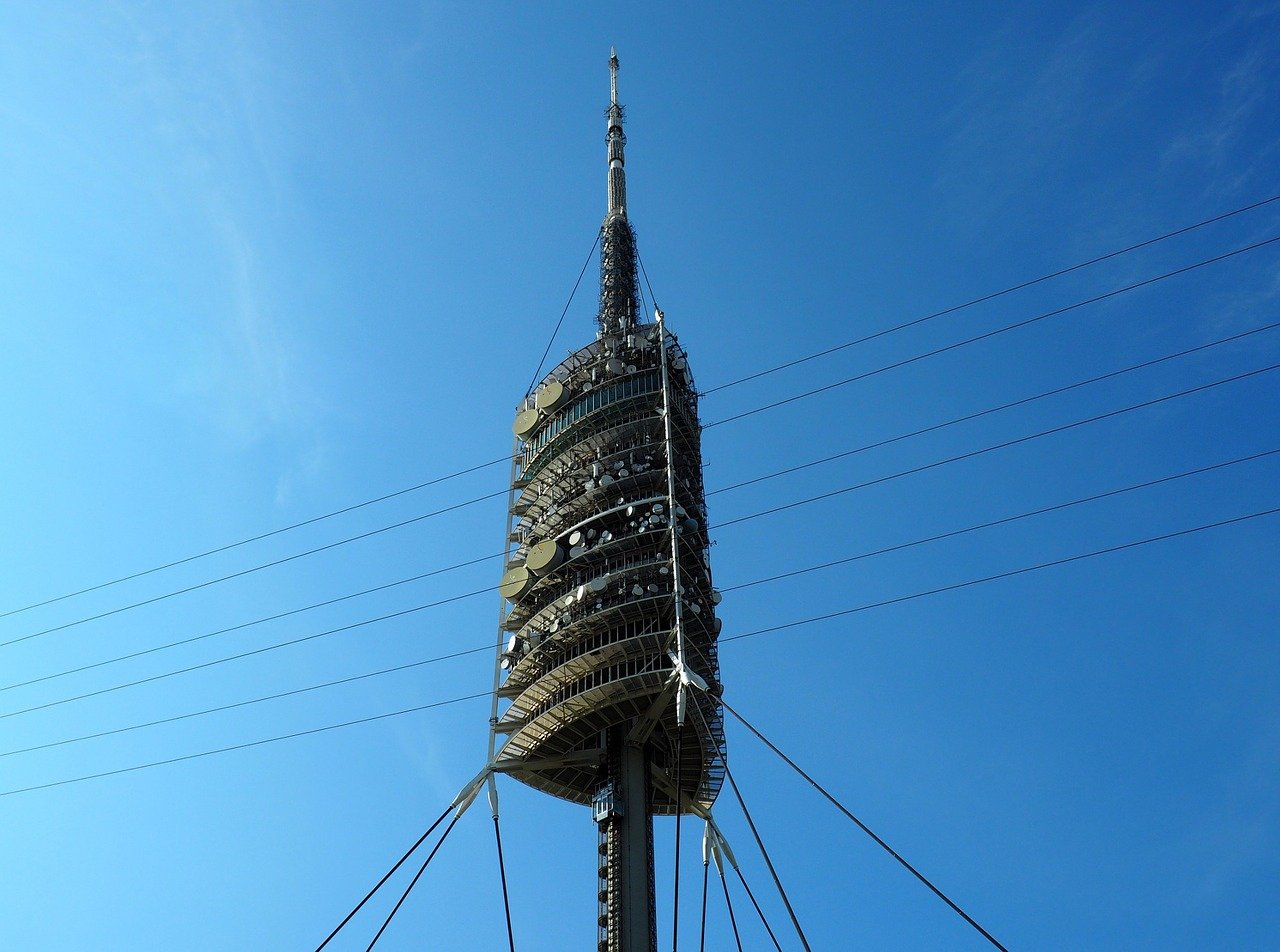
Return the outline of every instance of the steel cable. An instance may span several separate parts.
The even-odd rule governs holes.
[[[1279,321],[1122,368],[1000,405],[818,459],[715,489],[708,493],[709,497],[886,446],[897,442],[1041,399],[1228,343],[1280,326]],[[0,687],[1,692],[128,660],[294,615],[310,610],[417,581],[457,569],[504,557],[505,552],[498,552],[392,582],[258,619],[126,654]],[[802,505],[826,496],[800,501],[794,505]]]
[[[852,341],[731,380],[703,392],[704,396],[868,341],[1011,293],[1236,216],[1273,203],[1280,199],[1278,194],[1164,234],[977,298]],[[437,477],[430,480],[297,522],[77,590],[0,612],[0,618],[28,611],[146,576],[357,510],[510,460],[504,456]]]

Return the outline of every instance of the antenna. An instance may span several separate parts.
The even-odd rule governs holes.
[[[617,100],[618,58],[611,49],[607,137],[609,204],[602,230],[601,295],[598,338],[567,357],[517,409],[504,578],[491,743],[502,737],[492,768],[553,796],[590,807],[598,830],[598,952],[656,952],[653,881],[653,817],[709,810],[726,776],[715,613],[719,600],[710,576],[697,397],[686,354],[659,312],[654,323],[639,322],[635,246],[625,202],[623,111]]]

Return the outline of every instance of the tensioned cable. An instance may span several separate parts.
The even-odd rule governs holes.
[[[1276,455],[1280,452],[1277,448],[1174,474],[1013,515],[866,552],[771,576],[721,588],[722,593],[732,592],[866,559],[987,529],[1105,499]]]
[[[596,232],[595,239],[590,249],[559,318],[549,339],[535,371],[526,390],[526,395],[532,392],[541,372],[551,348],[559,332],[565,317],[573,301],[578,289],[600,241],[603,228]]]
[[[502,463],[509,462],[510,456],[503,456],[402,489],[292,524],[182,558],[88,587],[0,613],[0,619],[130,581],[278,535],[385,501]]]
[[[509,894],[500,829],[499,817],[495,812],[493,819],[502,892],[505,921],[509,945],[509,952],[515,952],[515,946],[509,898]]]
[[[74,696],[18,710],[0,714],[1,719],[17,716],[145,684],[152,683],[178,675],[209,668],[229,662],[312,641],[330,635],[363,627],[383,621],[412,614],[445,604],[488,593],[495,589],[491,585],[478,590],[353,623],[224,657]],[[473,648],[460,653],[470,653],[477,650]]]
[[[1032,434],[940,460],[882,477],[838,489],[719,523],[712,528],[720,529],[767,515],[785,511],[815,502],[842,495],[905,476],[927,471],[949,464],[1025,443],[1144,408],[1241,380],[1247,379],[1280,369],[1280,363],[1269,366],[1130,406],[1054,427]]]
[[[782,952],[782,948],[770,924],[740,868],[735,866],[734,870],[746,893],[774,945],[777,952]]]
[[[721,882],[727,909],[738,952],[743,952],[743,948],[732,905],[727,882],[723,868],[717,864],[718,875]]]
[[[1246,522],[1280,513],[1280,506],[1212,523],[1150,537],[1085,553],[1020,568],[821,615],[759,629],[719,639],[721,645],[742,639],[789,629],[990,582],[1018,576],[1045,569],[1227,526]],[[492,696],[487,691],[434,703],[216,749],[113,770],[0,792],[0,797],[9,796],[72,784],[264,745],[417,712],[432,708]]]
[[[785,510],[835,497],[895,479],[1026,442],[1039,437],[1163,402],[1280,368],[1279,363],[1271,367],[1238,375],[1213,383],[1189,389],[1073,423],[1065,424],[1012,440],[839,489],[721,523],[716,528],[740,524]],[[297,638],[177,670],[19,710],[0,714],[0,720],[99,695],[236,660],[380,622],[493,591],[497,586],[487,586],[471,592]],[[1252,456],[1227,463],[1248,461]]]
[[[460,809],[446,827],[440,838],[432,849],[416,874],[406,888],[367,947],[365,952],[371,952],[422,876],[444,842],[463,814]]]
[[[683,756],[678,753],[676,768],[676,799],[673,893],[672,952],[678,952],[679,897],[681,842],[681,818],[683,811],[681,801]],[[677,752],[682,751],[683,745],[684,724],[681,720],[678,726],[676,748]],[[685,690],[682,684],[679,691]]]
[[[1280,508],[1274,508],[1238,517],[1105,548],[1086,553],[1054,560],[965,581],[925,591],[888,599],[801,620],[768,627],[719,639],[721,645],[746,638],[788,629],[857,613],[990,582],[1010,578],[1099,556],[1122,551],[1203,531],[1280,513]]]
[[[66,593],[0,613],[2,618],[75,597],[171,568],[372,505],[504,462],[509,462],[509,457],[504,456],[435,478],[431,480],[276,529],[82,589]],[[953,312],[1051,279],[1244,213],[1280,200],[1278,195],[1219,215],[1139,243],[1060,270],[902,325],[887,329],[869,337],[853,341],[733,380],[701,392],[704,396],[716,391],[790,367],[802,362],[844,349],[944,314]],[[644,272],[646,284],[649,276]]]
[[[475,465],[294,523],[113,579],[16,608],[0,612],[0,619],[130,581],[269,538],[383,502],[508,461],[509,457],[504,456]],[[538,376],[586,271],[599,240],[598,234],[580,272],[531,381],[530,391]]]
[[[974,919],[864,823],[741,715],[721,698],[721,704],[745,727],[776,754],[891,856],[990,942],[994,946],[1004,952],[1009,951]]]
[[[363,539],[419,522],[484,501],[506,495],[508,491],[504,490],[478,497],[386,526],[381,527],[356,535],[220,577],[156,596],[130,604],[12,639],[0,643],[1,648],[98,620],[237,578]]]
[[[277,620],[406,584],[498,558],[500,555],[489,555],[466,561],[357,592],[344,595],[246,622],[106,659],[23,681],[0,686],[0,692],[28,686],[124,661],[133,659]]]
[[[1279,194],[1260,201],[1134,244],[1116,251],[1110,252],[1042,276],[989,293],[959,305],[955,305],[848,342],[774,366],[746,376],[734,379],[701,392],[703,396],[752,380],[897,332],[958,311],[966,309],[1086,268],[1091,266],[1193,231],[1206,226],[1273,203],[1280,200]]]
[[[989,339],[1116,296],[1151,285],[1280,241],[1280,234],[1259,242],[1119,288],[1025,319],[883,366],[848,377],[841,380],[706,424],[704,430],[739,420],[820,394],[978,342]]]
[[[730,769],[726,758],[718,748],[715,755],[724,769],[726,778],[747,822],[749,828],[787,911],[799,939],[807,952],[812,952],[809,943],[756,825]],[[695,706],[694,711],[703,725],[703,730],[710,734],[710,728],[700,710]]]
[[[486,645],[443,655],[310,686],[241,701],[202,710],[163,718],[147,722],[41,744],[25,748],[0,752],[0,758],[34,752],[55,747],[86,741],[194,718],[303,694],[417,668],[469,655],[494,650],[494,645]]]
[[[707,493],[708,497],[727,492],[876,449],[939,430],[1054,396],[1209,349],[1280,327],[1278,321],[1176,352],[1155,358],[993,407],[988,408],[829,456],[718,488]]]
[[[914,540],[795,570],[722,588],[720,592],[731,592],[806,574],[1005,524],[1202,474],[1280,454],[1277,448],[1120,488]],[[269,701],[397,672],[494,649],[492,643],[369,673],[190,713],[169,717],[140,724],[65,739],[22,749],[0,752],[0,758],[127,732]]]
[[[707,908],[709,873],[709,867],[710,861],[708,857],[703,863],[704,871],[702,887],[700,938],[699,952],[705,952],[706,927],[707,919]]]
[[[198,759],[208,756],[254,748],[268,744],[303,737],[423,711],[480,698],[488,699],[492,692],[487,691],[338,723],[195,753],[64,780],[0,792],[0,797],[8,796],[118,775],[145,769]]]
[[[715,489],[707,493],[708,498],[719,494],[890,445],[911,438],[1053,396],[1239,340],[1280,326],[1280,322],[1273,322],[1259,327],[1155,358],[1000,405],[975,412],[818,459]],[[392,582],[224,628],[31,679],[0,686],[0,692],[31,685],[192,643],[334,604],[505,556],[506,552],[498,552]]]
[[[378,882],[357,904],[344,918],[338,925],[317,947],[315,952],[321,952],[373,896],[409,858],[444,820],[453,808],[451,803],[422,835],[383,876]]]
[[[1141,369],[1169,360],[1175,359],[1268,330],[1280,325],[1280,321],[1269,324],[1175,353],[1143,362],[1120,370],[1114,371],[1039,394],[928,427],[903,435],[874,443],[762,477],[748,480],[712,491],[709,496],[777,476],[783,475],[823,463],[842,458],[945,427],[977,418],[992,413],[1007,409],[1123,374]],[[408,525],[476,503],[504,495],[506,491],[498,491],[416,517],[332,543],[236,573],[173,592],[168,593],[106,612],[33,633],[5,642],[0,643],[2,647],[54,632],[59,631],[148,604],[224,581],[242,576],[312,554]],[[391,583],[345,597],[356,597],[361,594],[366,594],[418,579],[426,576],[417,576],[395,583]],[[497,558],[506,553],[500,553],[463,563],[425,574],[430,575],[471,564],[486,559]],[[339,598],[279,615],[269,617],[260,621],[268,621],[280,617],[343,600]],[[149,649],[123,657],[133,657],[185,643],[196,638],[182,641],[154,649]],[[707,425],[712,426],[738,419],[754,411],[748,413]],[[259,622],[251,622],[225,630],[229,631],[248,626]],[[100,665],[95,664],[72,670],[82,670]],[[818,391],[810,391],[811,395],[831,388],[824,388]],[[111,663],[120,658],[99,663]],[[22,682],[20,686],[34,682]],[[7,690],[8,686],[0,689]],[[856,378],[849,378],[848,382]]]

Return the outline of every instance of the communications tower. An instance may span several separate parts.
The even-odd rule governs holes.
[[[656,308],[653,323],[641,317],[635,237],[627,212],[623,117],[617,94],[618,59],[611,50],[607,117],[608,205],[601,231],[600,296],[596,339],[570,355],[521,400],[516,413],[505,570],[491,730],[492,768],[544,792],[591,808],[599,833],[599,951],[652,952],[656,949],[652,817],[709,810],[723,782],[724,744],[717,651],[718,619],[709,561],[697,394],[686,354]]]

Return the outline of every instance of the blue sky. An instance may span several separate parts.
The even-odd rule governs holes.
[[[652,286],[705,389],[1280,193],[1280,7],[1274,3],[1083,5],[655,5],[636,10],[553,4],[139,4],[11,3],[0,14],[0,485],[0,610],[16,608],[400,489],[507,453],[512,415],[603,217],[608,47],[617,44],[628,113],[630,210]],[[724,645],[725,696],[1011,949],[1252,949],[1274,943],[1280,826],[1280,719],[1276,515]],[[480,766],[488,707],[479,700],[214,756],[3,797],[0,947],[22,949],[310,949]],[[1277,319],[1280,256],[1276,244],[705,433],[710,490],[1247,331]],[[1279,448],[1275,372],[713,532],[716,583],[732,585]],[[725,596],[725,637],[1278,507],[1280,455]],[[498,551],[504,504],[496,499],[218,585],[0,648],[5,686],[297,608]],[[983,949],[982,939],[731,723],[729,756],[815,949]],[[475,647],[492,639],[497,595],[485,594],[345,633],[27,714],[0,717],[0,753],[274,694]],[[0,757],[0,794],[484,692],[491,660],[479,654],[98,740]],[[713,524],[1280,362],[1280,332],[1272,331],[821,467],[710,497]],[[703,399],[708,423],[1280,234],[1280,203]],[[585,948],[594,938],[594,832],[587,812],[505,784],[504,829],[519,949]],[[506,469],[496,467],[118,586],[0,619],[7,642],[502,489]],[[494,585],[499,565],[488,562],[181,647],[0,693],[0,716]],[[480,808],[461,822],[379,948],[505,948],[490,822]],[[717,810],[758,896],[771,892],[740,816],[726,796]],[[594,331],[593,266],[551,354],[582,346]],[[671,830],[659,823],[660,919],[670,922]],[[696,923],[697,860],[686,866],[682,923]],[[722,907],[712,904],[709,949],[731,948]],[[750,948],[766,941],[741,895],[735,903]],[[364,948],[381,915],[357,921],[342,948]]]

